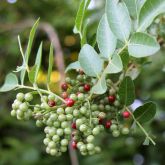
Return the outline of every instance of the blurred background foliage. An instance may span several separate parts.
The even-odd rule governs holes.
[[[143,102],[149,99],[157,102],[158,108],[156,118],[151,123],[146,125],[146,127],[151,129],[151,133],[156,137],[157,146],[142,146],[144,139],[143,134],[139,131],[136,132],[128,137],[112,138],[108,133],[101,135],[97,142],[100,143],[103,150],[101,154],[93,156],[83,157],[78,154],[78,158],[81,165],[95,164],[96,165],[163,165],[164,163],[165,152],[164,148],[165,144],[165,114],[164,110],[165,104],[165,50],[164,46],[165,32],[165,18],[162,16],[156,19],[150,30],[151,33],[156,35],[162,46],[161,52],[149,59],[150,63],[146,64],[142,69],[142,72],[136,80],[138,100]],[[0,84],[2,84],[5,76],[9,71],[14,70],[16,66],[21,64],[20,54],[17,42],[17,37],[20,33],[24,48],[26,45],[29,33],[29,20],[35,20],[39,17],[41,18],[41,22],[49,23],[57,32],[62,46],[65,62],[66,65],[77,59],[77,55],[80,48],[79,37],[73,34],[74,21],[79,2],[79,0],[41,0],[37,1],[31,0],[1,0],[0,3]],[[0,95],[0,165],[51,165],[55,164],[62,165],[70,165],[70,160],[69,153],[64,154],[63,156],[58,158],[49,156],[45,153],[44,146],[42,142],[44,135],[43,130],[35,127],[35,123],[33,121],[25,122],[17,121],[10,116],[11,104],[15,95],[15,92]],[[39,43],[42,39],[44,42],[44,54],[42,68],[37,81],[42,84],[45,82],[48,54],[50,42],[49,39],[43,31],[38,31],[31,57],[31,62],[33,62]],[[89,43],[91,37],[95,34],[98,22],[101,16],[103,10],[104,0],[93,0],[90,5],[88,15],[89,21],[88,33]],[[54,67],[51,80],[52,80],[52,86],[56,92],[58,90],[58,84],[61,76],[56,67]]]

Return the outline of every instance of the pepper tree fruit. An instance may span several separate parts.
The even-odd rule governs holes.
[[[158,6],[165,5],[164,1],[153,0],[155,9],[150,5],[150,0],[146,0],[138,13],[138,17],[132,19],[132,15],[128,9],[126,4],[120,2],[116,3],[116,0],[107,0],[105,13],[100,21],[97,32],[97,41],[99,54],[93,47],[88,44],[84,44],[84,26],[79,24],[84,22],[84,15],[88,8],[86,3],[82,0],[76,19],[75,32],[80,33],[82,47],[78,57],[78,61],[68,66],[67,71],[73,69],[77,69],[77,77],[73,79],[71,77],[67,77],[61,86],[62,92],[61,97],[51,91],[49,86],[50,80],[50,74],[52,70],[53,46],[50,47],[49,62],[47,82],[47,90],[39,88],[37,84],[37,78],[40,67],[42,43],[40,46],[37,56],[36,64],[32,69],[24,64],[15,71],[21,72],[20,76],[21,84],[19,82],[15,74],[12,73],[8,74],[4,85],[0,88],[0,92],[4,92],[16,89],[34,90],[33,92],[25,93],[18,93],[15,100],[12,105],[11,115],[19,120],[27,120],[34,117],[37,127],[44,127],[45,138],[43,141],[46,147],[46,152],[53,156],[58,156],[67,151],[68,144],[72,141],[72,148],[80,151],[82,155],[92,155],[101,152],[101,148],[97,144],[95,140],[99,134],[105,131],[112,134],[113,137],[117,137],[121,134],[125,135],[129,133],[132,125],[135,122],[147,137],[147,139],[155,145],[154,141],[142,126],[143,123],[153,118],[156,112],[156,107],[154,103],[150,102],[143,105],[132,112],[129,106],[132,104],[135,98],[135,89],[133,81],[135,77],[131,75],[132,68],[138,69],[139,64],[142,67],[144,63],[135,58],[146,57],[155,54],[160,48],[158,43],[146,30],[157,15],[161,13]],[[32,39],[38,24],[38,19],[32,28],[29,39]],[[24,82],[24,78],[27,73],[32,86],[26,86]],[[40,101],[35,100],[34,94],[40,97]],[[29,57],[25,57],[24,61],[28,64]],[[115,19],[120,19],[124,20],[122,24]],[[149,17],[146,17],[146,8],[148,9]],[[142,112],[145,112],[145,115],[149,114],[146,119]],[[123,15],[120,15],[121,5],[122,11]],[[131,60],[130,56],[133,56],[135,60]],[[147,111],[149,106],[151,113]],[[160,12],[152,13],[156,10]],[[121,44],[117,44],[120,39]],[[122,120],[128,118],[131,120]],[[136,28],[132,28],[133,24]],[[21,44],[19,49],[22,49]],[[126,54],[122,55],[123,51]],[[115,7],[115,14],[113,11]],[[30,54],[29,46],[28,50]]]

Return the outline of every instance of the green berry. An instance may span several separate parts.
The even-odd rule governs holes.
[[[77,99],[77,95],[76,94],[72,94],[71,93],[70,98],[76,101]]]
[[[70,135],[71,133],[71,128],[66,128],[65,127],[64,132],[66,135]]]
[[[24,97],[24,94],[22,93],[18,93],[16,96],[17,100],[22,101],[23,101]]]
[[[123,127],[125,128],[122,128],[122,134],[127,135],[129,133],[129,129],[127,127]]]
[[[86,140],[87,140],[88,144],[89,143],[93,142],[94,138],[94,136],[93,135],[89,135]]]
[[[61,152],[66,152],[67,151],[67,147],[65,146],[61,146],[60,148]]]
[[[61,142],[62,147],[63,146],[67,146],[69,142],[68,141],[67,139],[62,139]]]
[[[114,137],[118,137],[120,134],[121,133],[117,130],[114,130],[112,133],[112,134]]]
[[[66,117],[67,121],[71,121],[73,119],[73,115],[69,114],[67,114]]]
[[[55,148],[56,145],[55,142],[51,141],[48,143],[48,146],[51,150],[51,148]]]
[[[48,96],[48,100],[55,100],[55,96],[51,94]]]
[[[78,96],[78,100],[82,101],[86,98],[85,97],[83,93],[79,93]]]
[[[63,129],[59,128],[58,128],[56,132],[58,134],[56,135],[62,136],[64,132]]]
[[[27,102],[29,102],[33,100],[33,95],[31,93],[27,93],[27,95],[26,93],[24,97]]]
[[[67,115],[61,114],[60,114],[58,118],[58,120],[62,122],[63,121],[65,121],[67,117],[65,116]]]
[[[65,109],[65,113],[68,114],[72,114],[73,112],[73,108],[71,107],[66,107]]]
[[[80,110],[81,115],[82,114],[86,114],[87,110],[87,108],[85,107],[81,107]]]
[[[79,128],[81,132],[85,132],[87,130],[87,126],[84,124],[80,125],[80,128]]]
[[[16,112],[15,110],[12,110],[10,114],[11,114],[11,116],[15,117],[17,113]]]
[[[76,117],[80,116],[80,111],[76,109],[74,109],[73,112],[73,116]]]
[[[87,146],[87,150],[90,151],[94,149],[94,145],[92,143],[88,143]]]
[[[57,154],[57,150],[55,149],[51,149],[50,151],[50,155],[55,156]]]
[[[100,129],[97,127],[95,127],[92,131],[93,135],[98,135],[100,133]]]
[[[47,145],[49,144],[50,140],[49,138],[45,138],[43,141],[44,144]]]
[[[68,122],[64,121],[61,123],[61,127],[63,128],[67,128],[69,124]]]
[[[52,139],[54,142],[58,142],[60,139],[61,138],[57,135],[54,135],[52,138]]]
[[[112,124],[110,128],[112,131],[117,130],[117,128],[118,128],[116,124]]]
[[[66,83],[70,83],[71,81],[72,80],[68,77],[66,77],[65,81]]]
[[[98,110],[98,105],[96,104],[92,104],[91,106],[91,110],[94,111]]]
[[[80,147],[80,152],[83,152],[87,150],[85,149],[87,149],[85,144],[82,144]]]
[[[64,109],[62,108],[58,108],[57,110],[57,114],[60,114],[58,115],[63,114],[64,114]]]

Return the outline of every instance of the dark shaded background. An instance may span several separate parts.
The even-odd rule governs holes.
[[[144,139],[144,135],[139,131],[128,137],[113,138],[108,134],[99,135],[98,141],[103,149],[101,154],[93,156],[82,157],[78,154],[80,165],[96,164],[97,165],[162,165],[164,164],[165,150],[164,151],[165,143],[165,115],[164,111],[165,103],[165,51],[164,47],[165,27],[164,19],[161,15],[161,22],[159,19],[150,29],[152,33],[159,33],[158,37],[162,46],[161,51],[150,59],[151,63],[143,67],[142,72],[136,82],[138,99],[142,101],[151,100],[157,102],[158,109],[156,118],[151,123],[146,125],[146,128],[151,130],[152,134],[156,137],[156,146],[142,146]],[[79,2],[79,0],[7,0],[0,0],[0,83],[2,84],[6,74],[12,70],[14,71],[16,66],[21,64],[21,59],[17,41],[18,34],[20,34],[22,39],[23,47],[26,47],[29,31],[33,21],[40,17],[41,23],[46,22],[55,29],[58,34],[62,48],[66,65],[72,61],[76,60],[78,52],[80,48],[79,39],[78,35],[73,35],[73,31],[74,21]],[[8,92],[10,93],[0,95],[0,165],[52,165],[56,164],[61,165],[69,165],[70,159],[68,152],[59,158],[49,156],[45,153],[45,149],[42,141],[44,137],[43,130],[35,127],[35,123],[32,121],[26,122],[18,121],[10,116],[11,104],[15,96],[15,92]],[[44,83],[45,72],[47,67],[47,61],[50,42],[48,37],[44,31],[38,30],[30,61],[33,62],[38,46],[42,39],[44,42],[44,54],[40,76],[39,83]],[[103,10],[104,1],[95,0],[96,4],[91,6],[87,16],[90,20],[88,31],[88,36],[89,40],[95,33],[98,22]],[[54,67],[54,73],[55,77],[53,80],[54,90],[58,91],[57,88],[58,86],[60,73],[58,72],[57,67]]]

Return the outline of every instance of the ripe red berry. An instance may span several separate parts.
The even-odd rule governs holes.
[[[48,103],[49,107],[54,107],[56,104],[56,102],[52,100],[49,100]]]
[[[71,126],[73,129],[76,129],[76,123],[74,121]]]
[[[126,111],[125,110],[122,114],[124,118],[129,118],[131,114],[129,113],[131,112]]]
[[[70,98],[67,98],[65,99],[67,107],[72,107],[74,105],[75,101],[74,100]]]
[[[114,103],[116,99],[117,98],[113,95],[112,95],[108,97],[108,99],[110,103]]]
[[[77,149],[77,142],[73,141],[72,143],[72,147],[73,149]]]
[[[107,129],[111,127],[112,122],[109,120],[107,122],[106,120],[105,126]]]
[[[62,95],[62,96],[65,100],[68,96],[67,92],[63,92]]]
[[[84,91],[88,92],[89,91],[90,91],[91,86],[89,84],[85,84],[84,87]]]
[[[103,119],[101,118],[99,118],[99,124],[103,124]]]
[[[61,83],[61,87],[65,92],[68,88],[68,84],[67,83],[63,83],[62,85]]]

